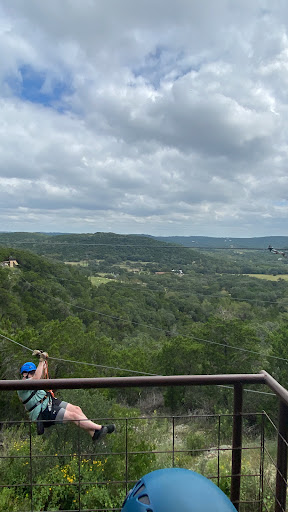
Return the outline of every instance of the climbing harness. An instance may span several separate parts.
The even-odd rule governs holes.
[[[43,371],[43,375],[44,379],[49,379],[48,364],[48,353],[41,350],[33,350],[32,354],[41,360],[46,362],[45,363]],[[40,403],[42,403],[48,397],[48,409],[51,413],[53,402],[53,398],[56,398],[52,389],[51,389],[46,392],[46,396],[42,399],[27,412],[29,412]],[[42,416],[43,411],[41,411],[37,419],[37,434],[40,435],[44,434],[44,429],[48,427],[48,422],[46,425],[43,421],[43,414]],[[37,390],[32,393],[36,393]],[[32,395],[30,395],[29,400]]]
[[[46,359],[46,365],[44,369],[44,377],[45,379],[49,379],[48,367],[48,363]],[[54,393],[52,389],[48,390],[48,392],[54,399],[55,397]]]

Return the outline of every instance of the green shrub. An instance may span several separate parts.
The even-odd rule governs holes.
[[[191,455],[198,455],[202,452],[198,450],[203,450],[208,448],[207,441],[207,435],[205,432],[201,431],[197,431],[195,432],[191,431],[187,434],[186,441],[186,445],[187,449],[191,451]]]

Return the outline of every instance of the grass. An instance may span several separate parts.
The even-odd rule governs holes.
[[[92,276],[91,275],[90,280],[93,286],[98,286],[102,284],[104,284],[112,280],[104,277]]]
[[[242,274],[251,277],[255,277],[255,278],[267,280],[272,281],[277,281],[281,279],[286,280],[288,280],[288,274],[279,275],[273,276],[275,275],[263,274]]]
[[[75,266],[79,266],[88,267],[88,261],[86,260],[81,260],[83,261],[73,262],[65,261],[64,263],[68,265]]]

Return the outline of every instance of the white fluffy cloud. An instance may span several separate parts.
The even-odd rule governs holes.
[[[92,232],[97,231],[161,234],[253,236],[285,234],[288,204],[287,151],[288,111],[288,7],[262,0],[235,2],[224,0],[193,2],[186,0],[170,3],[163,0],[140,2],[129,0],[110,0],[95,2],[91,0],[52,0],[48,2],[14,0],[0,8],[0,140],[0,221],[3,230]]]

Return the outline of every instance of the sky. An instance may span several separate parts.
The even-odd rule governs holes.
[[[111,232],[127,234],[141,233],[159,236],[192,235],[243,237],[287,235],[288,195],[288,6],[287,0],[240,0],[165,1],[161,0],[50,0],[44,3],[37,0],[2,0],[0,7],[0,231],[33,231],[78,233]]]

